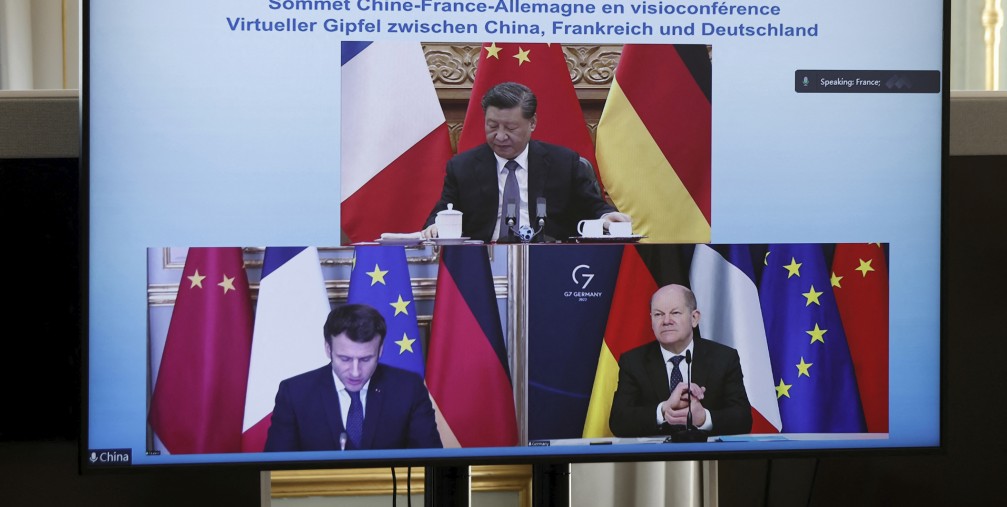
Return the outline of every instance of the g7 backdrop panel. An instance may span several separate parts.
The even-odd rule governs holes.
[[[574,460],[659,459],[752,452],[925,448],[940,446],[941,184],[946,142],[946,2],[814,2],[492,1],[291,0],[179,2],[85,0],[84,168],[87,179],[87,313],[84,460],[95,466],[255,463],[261,466],[347,466],[406,460],[530,460],[560,455]],[[493,79],[527,81],[540,99],[532,140],[569,146],[590,162],[610,203],[632,217],[641,245],[573,246],[493,247],[489,269],[496,302],[472,313],[472,323],[499,322],[503,345],[484,350],[504,364],[515,402],[514,438],[468,447],[458,425],[439,433],[445,449],[293,452],[164,452],[151,424],[168,322],[178,291],[193,284],[184,271],[187,247],[241,248],[251,295],[260,296],[258,252],[269,245],[331,247],[421,230],[446,186],[445,169],[452,154],[446,117],[467,111],[456,149],[477,148],[487,141],[478,101],[485,85],[474,72],[472,105],[465,87],[436,92],[437,57],[422,50],[437,44],[465,45],[476,68],[511,65]],[[588,429],[597,375],[618,295],[619,277],[630,250],[649,271],[636,290],[675,282],[695,289],[696,258],[727,263],[743,246],[752,265],[753,292],[764,302],[765,270],[781,269],[791,281],[815,270],[829,285],[800,288],[803,294],[838,290],[836,277],[865,279],[876,271],[833,272],[838,258],[866,246],[883,255],[887,286],[884,357],[873,356],[887,377],[866,387],[884,395],[883,410],[862,408],[865,426],[841,431],[808,429],[787,439],[787,381],[770,368],[773,386],[759,386],[758,410],[751,437],[723,436],[718,443],[605,445],[604,421]],[[559,74],[612,73],[605,85],[581,92],[604,102],[598,125],[583,125],[549,109],[576,91],[530,85],[548,60]],[[440,249],[417,246],[409,255],[432,256],[424,273],[413,274],[411,287],[423,313],[419,326],[423,346],[436,344],[436,302],[467,290],[446,284]],[[334,275],[322,254],[328,305],[342,303],[352,290],[349,273]],[[559,47],[616,48],[607,59],[564,59]],[[438,417],[444,417],[430,367],[438,361],[425,347],[425,377]],[[695,335],[717,339],[723,320],[704,312]],[[654,270],[646,255],[681,257],[677,272]],[[809,329],[851,337],[845,319]],[[564,417],[544,418],[535,406],[570,406]],[[550,339],[577,351],[568,365]],[[261,300],[251,299],[248,310],[254,329]],[[697,293],[701,312],[720,301]],[[742,352],[745,382],[757,374]],[[609,62],[596,68],[577,67],[580,61]],[[562,210],[562,199],[549,196],[551,210]],[[169,266],[163,281],[150,266]],[[553,310],[572,323],[549,322]],[[571,378],[546,378],[567,368]],[[798,259],[812,249],[817,262]],[[816,362],[797,356],[793,365]]]

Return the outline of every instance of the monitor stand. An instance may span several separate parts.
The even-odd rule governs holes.
[[[470,507],[470,468],[466,466],[427,466],[425,470],[425,481],[424,504],[448,507]],[[532,507],[570,507],[570,463],[559,463],[557,464],[536,464],[532,466]]]
[[[425,473],[424,505],[451,507],[470,507],[470,466],[426,466]]]
[[[567,507],[571,505],[570,496],[571,465],[567,463],[553,463],[549,464],[532,464],[532,507]]]

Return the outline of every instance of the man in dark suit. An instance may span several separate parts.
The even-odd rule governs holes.
[[[651,300],[651,319],[656,341],[625,352],[619,359],[619,379],[610,414],[610,428],[614,435],[621,437],[641,437],[672,433],[685,428],[689,405],[688,390],[692,393],[693,426],[712,435],[749,433],[752,425],[751,407],[743,383],[743,376],[737,351],[725,345],[692,336],[700,317],[692,291],[681,285],[668,285],[656,291]],[[692,384],[687,384],[688,368],[692,368]],[[684,360],[687,351],[692,360],[690,365]]]
[[[545,198],[547,219],[543,233],[550,238],[564,240],[576,235],[578,221],[585,219],[603,218],[607,221],[630,221],[630,217],[617,211],[602,199],[592,169],[582,165],[578,153],[566,148],[530,139],[536,124],[537,99],[530,89],[519,83],[507,82],[496,85],[485,94],[481,102],[485,118],[486,144],[456,155],[448,163],[441,197],[427,219],[423,233],[424,237],[437,237],[437,231],[434,223],[437,213],[446,209],[449,204],[463,213],[462,236],[485,241],[514,241],[509,228],[504,222],[508,214],[508,204],[512,203],[517,226],[526,225],[537,230],[538,198]]]
[[[279,387],[264,451],[290,451],[356,449],[434,448],[442,447],[429,394],[420,375],[378,363],[386,330],[385,321],[378,311],[368,305],[343,305],[331,311],[324,326],[325,349],[332,362],[328,365],[282,381]]]

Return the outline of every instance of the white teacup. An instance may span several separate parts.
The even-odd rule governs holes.
[[[599,237],[603,236],[604,226],[605,219],[593,219],[591,220],[582,220],[578,223],[577,232],[583,237]]]
[[[632,226],[632,222],[610,222],[608,228],[610,236],[617,237],[629,237],[633,235]]]
[[[439,211],[435,219],[435,224],[437,227],[437,234],[439,238],[452,239],[462,238],[462,212],[453,209],[453,203],[447,203],[448,209]]]

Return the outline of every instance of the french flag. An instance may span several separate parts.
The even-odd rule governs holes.
[[[242,452],[263,452],[278,385],[282,380],[320,367],[330,361],[325,353],[323,327],[330,309],[317,250],[313,247],[266,247],[255,315],[242,433]]]
[[[378,42],[342,42],[341,95],[341,230],[350,243],[376,240],[383,232],[414,232],[420,230],[439,196],[445,172],[446,163],[452,154],[448,129],[421,46],[416,42],[382,41]]]
[[[690,283],[702,315],[699,326],[703,337],[726,344],[737,350],[740,357],[746,391],[753,410],[753,422],[752,433],[778,433],[782,428],[782,420],[777,402],[767,339],[751,255],[747,245],[721,245],[713,247],[706,245],[696,245],[690,273]]]

